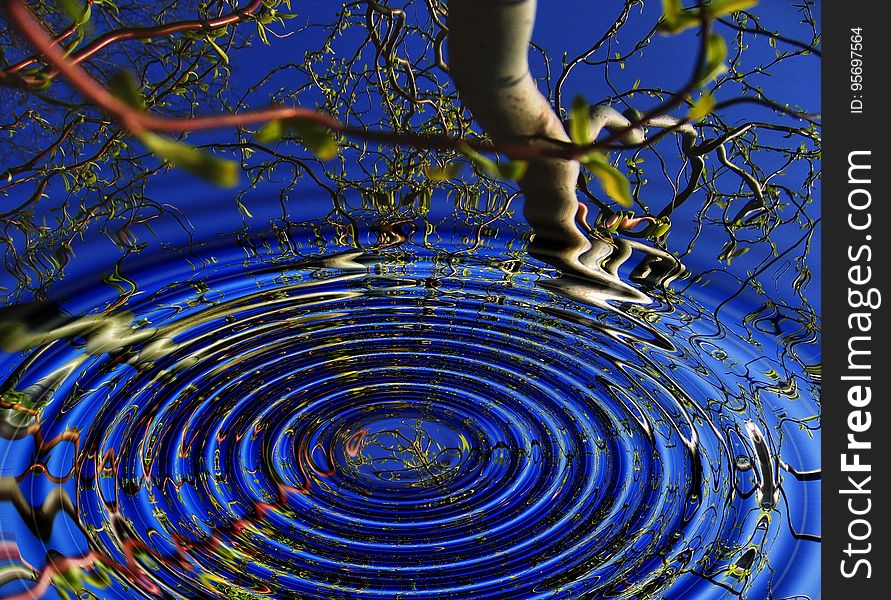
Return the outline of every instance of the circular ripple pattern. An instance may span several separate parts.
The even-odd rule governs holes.
[[[68,441],[37,452],[42,470],[18,460],[33,506],[52,486],[43,472],[61,482],[71,503],[65,528],[60,516],[30,530],[46,548],[68,536],[41,572],[79,567],[81,584],[99,597],[350,598],[577,598],[722,597],[734,589],[756,597],[782,580],[783,559],[806,551],[775,488],[783,478],[773,424],[757,406],[733,406],[732,392],[746,380],[725,359],[730,354],[740,364],[756,357],[751,348],[729,338],[715,345],[693,343],[697,324],[682,307],[657,304],[646,309],[662,318],[649,325],[641,311],[584,307],[537,286],[530,272],[510,276],[491,264],[465,264],[460,274],[444,269],[432,255],[393,265],[380,255],[369,268],[332,268],[329,263],[252,270],[250,278],[224,265],[199,285],[167,285],[128,307],[145,337],[90,353],[90,339],[52,341],[19,377],[18,389],[35,389],[54,376],[55,399],[40,415],[41,447],[60,436]],[[761,448],[773,458],[758,463]],[[4,471],[16,462],[8,451]]]

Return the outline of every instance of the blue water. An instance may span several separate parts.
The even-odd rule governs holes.
[[[529,232],[516,211],[491,220],[435,199],[433,213],[389,223],[334,214],[176,243],[173,235],[125,258],[84,249],[90,267],[52,288],[52,302],[5,309],[4,323],[26,323],[12,338],[25,346],[0,355],[3,397],[0,442],[1,593],[13,597],[178,598],[816,598],[819,586],[819,504],[818,337],[813,310],[801,302],[807,281],[788,284],[785,298],[759,293],[723,271],[709,271],[691,254],[658,277],[646,269],[653,252],[618,238],[594,238],[616,273],[616,287],[569,280],[525,252]],[[782,263],[762,279],[793,282]],[[642,293],[641,300],[621,300],[623,285]]]

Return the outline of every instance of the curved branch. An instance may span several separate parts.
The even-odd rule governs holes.
[[[624,25],[630,13],[633,3],[631,2],[626,2],[623,8],[612,25],[600,39],[582,53],[578,55],[566,64],[555,85],[554,103],[555,107],[555,111],[558,115],[562,113],[562,87],[574,68],[580,63],[588,60],[609,38],[617,33]]]
[[[822,52],[812,44],[808,44],[794,39],[783,36],[779,33],[773,32],[761,26],[758,22],[753,20],[756,24],[755,28],[747,28],[740,24],[727,19],[719,18],[718,22],[739,32],[744,33],[750,33],[756,35],[763,35],[778,41],[806,51],[818,57],[822,57]]]
[[[1,71],[7,73],[16,73],[38,61],[40,57],[39,55],[33,55]],[[64,31],[54,38],[53,42],[54,46],[59,44],[76,33],[82,24],[75,22],[65,29]],[[86,0],[85,10],[91,8],[95,0]]]
[[[182,21],[151,27],[135,27],[109,32],[90,42],[79,51],[67,57],[68,61],[78,64],[90,58],[98,52],[111,44],[129,40],[144,40],[181,33],[194,32],[208,32],[241,22],[253,16],[263,6],[263,0],[252,0],[247,5],[228,14],[212,19],[195,19]],[[0,71],[0,81],[9,80],[11,75],[36,61],[39,57],[33,57],[4,71]],[[43,76],[47,79],[51,79],[63,72],[54,64],[55,69]],[[18,0],[4,2],[7,10],[15,10]],[[59,37],[52,46],[58,45]],[[24,79],[27,83],[31,79]],[[46,55],[45,49],[42,53]]]

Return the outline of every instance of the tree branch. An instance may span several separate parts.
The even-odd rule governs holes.
[[[109,32],[88,43],[83,49],[66,57],[69,62],[78,64],[88,59],[104,48],[112,44],[129,40],[143,40],[172,35],[177,33],[198,32],[208,32],[239,23],[253,16],[263,5],[262,0],[252,0],[246,6],[225,15],[212,19],[197,19],[182,21],[151,27],[135,27]],[[12,75],[36,61],[40,57],[32,57],[0,72],[0,81],[12,81]],[[77,28],[75,24],[53,42],[53,46],[57,46],[59,42],[73,33]],[[53,63],[54,69],[43,76],[50,80],[62,72],[58,64]],[[22,4],[17,0],[8,0],[5,4],[8,12],[15,4]],[[29,78],[20,78],[29,85],[37,84]],[[29,37],[29,41],[33,43],[33,39]],[[46,56],[46,51],[40,53]]]

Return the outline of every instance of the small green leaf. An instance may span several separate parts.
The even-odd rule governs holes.
[[[675,20],[683,13],[684,9],[681,0],[662,0],[663,14],[666,20]]]
[[[662,33],[675,34],[688,28],[696,26],[700,20],[698,16],[694,13],[684,10],[681,0],[662,0],[663,16],[663,20],[659,27]]]
[[[145,111],[145,105],[144,98],[137,82],[132,74],[126,71],[120,70],[115,73],[109,82],[109,89],[113,95],[131,107],[141,111]]]
[[[758,4],[758,0],[714,0],[707,5],[707,15],[711,18],[718,18],[736,12],[750,8]]]
[[[500,179],[510,181],[517,181],[523,178],[528,168],[528,162],[523,160],[513,160],[503,163],[498,163],[498,171]]]
[[[37,91],[44,91],[50,88],[53,80],[44,73],[38,73],[33,77],[41,82],[30,89]]]
[[[698,121],[711,113],[715,106],[716,102],[713,96],[707,92],[703,92],[699,98],[692,106],[688,114],[691,121]]]
[[[429,180],[438,182],[447,181],[455,178],[460,173],[461,165],[457,163],[451,163],[443,167],[428,167],[426,170],[426,176]]]
[[[674,34],[699,24],[700,18],[697,10],[692,9],[688,10],[683,7],[681,0],[662,0],[663,20],[660,26],[660,30],[665,33]],[[704,11],[703,16],[707,19],[714,19],[755,6],[759,0],[715,0],[703,6]]]
[[[657,239],[668,233],[671,228],[671,222],[669,217],[661,217],[652,228],[648,235],[651,239]]]
[[[748,247],[744,247],[742,248],[738,248],[733,250],[727,254],[726,259],[728,265],[730,265],[733,259],[737,257],[741,256],[749,252],[750,248]]]
[[[253,218],[253,215],[243,203],[239,201],[236,201],[236,205],[238,209],[244,216],[249,218]]]
[[[281,139],[289,134],[293,134],[300,138],[301,142],[321,160],[332,160],[339,152],[339,145],[336,139],[329,130],[313,122],[301,119],[272,120],[257,132],[255,138],[262,143],[267,143]]]
[[[269,143],[280,140],[285,134],[285,127],[283,121],[279,119],[270,121],[259,130],[254,137],[259,143]]]
[[[304,144],[309,149],[321,160],[330,160],[337,156],[339,152],[339,144],[333,135],[325,128],[315,123],[307,121],[296,121],[292,126],[293,130],[301,139]]]
[[[474,164],[478,168],[487,176],[493,178],[498,178],[498,170],[497,163],[493,160],[473,150],[469,145],[463,144],[459,149],[461,153],[470,159]]]
[[[225,64],[229,64],[229,58],[227,54],[214,40],[211,36],[207,36],[206,40],[221,58]]]
[[[265,28],[261,22],[258,19],[257,22],[258,34],[264,44],[268,46],[269,42],[266,32]]]
[[[75,567],[71,567],[57,572],[53,579],[55,585],[62,590],[67,590],[75,592],[83,589],[84,582],[83,571]]]
[[[498,179],[511,181],[515,181],[520,179],[524,176],[528,166],[527,161],[517,160],[513,160],[506,163],[500,163],[479,153],[474,150],[467,144],[462,144],[459,150],[472,161],[483,174],[493,179]]]
[[[590,107],[586,100],[581,96],[576,96],[573,102],[570,118],[570,136],[574,143],[584,146],[592,143],[590,132]]]
[[[60,8],[66,15],[72,19],[77,28],[87,24],[91,17],[91,11],[92,7],[89,2],[84,6],[77,0],[56,0]]]
[[[706,45],[705,65],[700,76],[699,85],[704,85],[719,75],[727,69],[724,62],[727,57],[728,50],[725,41],[721,35],[714,33],[709,36]]]
[[[618,169],[609,162],[608,155],[601,151],[593,151],[582,159],[582,164],[596,176],[607,195],[613,200],[623,206],[627,207],[633,205],[633,200],[629,181]]]
[[[202,178],[218,186],[229,188],[237,185],[239,178],[239,165],[234,161],[226,159],[221,159],[187,144],[148,132],[144,132],[138,136],[144,145],[154,154],[162,160]]]

